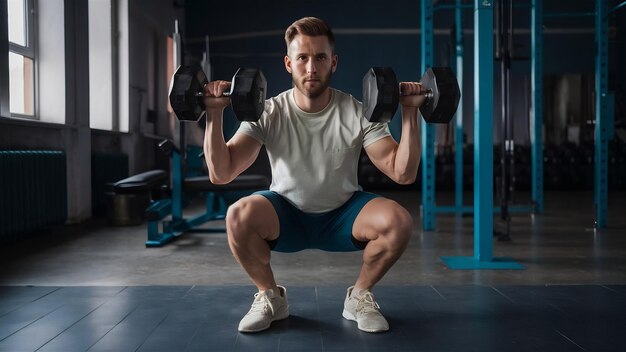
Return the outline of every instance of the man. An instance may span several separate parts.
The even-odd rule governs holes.
[[[207,120],[204,147],[211,182],[222,184],[229,183],[254,162],[261,148],[265,144],[272,170],[272,183],[269,191],[262,191],[241,199],[228,208],[226,224],[230,249],[259,290],[249,311],[239,323],[239,332],[255,332],[267,329],[273,321],[287,318],[289,314],[285,287],[276,284],[270,264],[271,251],[292,252],[313,248],[331,251],[348,251],[363,250],[363,265],[355,284],[347,290],[343,314],[346,319],[356,321],[360,330],[379,333],[390,328],[380,311],[371,290],[403,253],[412,233],[412,217],[403,207],[391,200],[359,190],[357,179],[358,158],[363,147],[374,165],[397,183],[408,184],[415,182],[420,158],[418,107],[425,102],[424,89],[417,83],[401,82],[402,136],[399,144],[391,137],[387,124],[369,122],[363,117],[361,103],[351,96],[330,87],[330,80],[337,67],[338,58],[334,51],[334,36],[329,26],[319,18],[307,17],[294,22],[285,32],[287,54],[284,59],[285,68],[292,76],[294,88],[266,101],[264,114],[258,122],[243,122],[235,135],[226,144],[222,132],[223,109],[229,105],[229,99],[221,95],[231,84],[225,81],[210,82],[205,88]]]

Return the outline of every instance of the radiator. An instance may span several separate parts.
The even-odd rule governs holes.
[[[13,242],[45,226],[64,223],[67,218],[67,193],[66,156],[64,152],[60,151],[10,150],[0,150],[0,243]]]

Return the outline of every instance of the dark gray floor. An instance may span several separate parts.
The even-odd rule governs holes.
[[[626,286],[493,286],[459,285],[455,286],[385,286],[378,289],[379,301],[392,329],[385,334],[369,334],[358,331],[354,323],[341,318],[344,290],[336,287],[302,286],[288,288],[291,315],[288,319],[274,323],[270,330],[256,334],[240,334],[235,331],[240,316],[247,310],[252,287],[209,286],[93,287],[0,287],[0,351],[306,351],[623,351],[626,347],[622,332],[626,326]]]
[[[546,193],[545,214],[538,216],[519,214],[513,218],[511,230],[512,242],[494,242],[494,255],[512,257],[527,268],[522,271],[466,271],[450,270],[442,264],[440,256],[473,255],[473,219],[469,217],[459,218],[452,215],[438,216],[436,232],[422,232],[418,207],[421,202],[420,193],[386,193],[414,213],[415,229],[407,250],[381,283],[388,285],[476,284],[484,285],[517,284],[626,284],[626,193],[611,193],[609,200],[608,228],[597,232],[593,227],[592,193]],[[96,223],[67,227],[41,234],[38,239],[0,248],[0,285],[98,286],[103,285],[129,286],[136,285],[247,285],[251,282],[232,257],[224,234],[187,234],[163,248],[145,249],[146,226],[112,227]],[[274,253],[272,261],[277,279],[283,285],[327,285],[350,286],[355,281],[361,262],[361,253],[328,253],[315,250],[310,250],[292,254]],[[451,202],[452,194],[439,194],[439,203]]]
[[[0,248],[0,351],[81,351],[85,350],[134,351],[172,351],[193,350],[216,351],[335,351],[450,351],[459,349],[473,351],[625,351],[623,334],[626,324],[626,193],[610,193],[608,229],[593,229],[592,193],[547,193],[545,215],[518,214],[512,219],[511,242],[494,242],[494,255],[511,257],[525,266],[526,270],[449,270],[441,261],[440,256],[473,255],[473,218],[439,215],[435,232],[421,232],[419,215],[420,193],[386,193],[412,211],[416,225],[408,250],[373,291],[393,327],[388,334],[374,335],[359,332],[353,323],[340,318],[345,289],[354,283],[360,267],[361,253],[342,254],[307,251],[294,254],[274,254],[272,260],[278,283],[288,287],[292,317],[275,325],[271,331],[258,335],[237,334],[235,327],[252,302],[253,287],[237,263],[232,259],[224,234],[188,234],[164,248],[145,249],[146,226],[110,227],[99,221],[48,230],[31,239]],[[451,202],[451,194],[437,196],[440,203]]]

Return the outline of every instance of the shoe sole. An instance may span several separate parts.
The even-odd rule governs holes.
[[[253,329],[238,329],[239,332],[246,333],[251,333],[260,332],[266,330],[270,328],[273,322],[283,320],[289,317],[289,311],[285,309],[285,312],[273,318],[267,326],[257,329],[251,330]]]
[[[345,309],[344,308],[342,315],[347,320],[356,322],[359,330],[370,333],[379,333],[388,331],[388,329],[380,330],[382,329],[370,329],[362,328],[358,322],[356,318],[352,313]]]

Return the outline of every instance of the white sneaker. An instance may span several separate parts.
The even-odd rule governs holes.
[[[265,291],[259,292],[254,295],[255,298],[249,311],[240,322],[238,329],[241,332],[257,332],[268,329],[273,321],[275,321],[287,318],[289,314],[286,292],[286,288],[282,286],[278,286],[279,292],[274,292],[275,290],[269,289]]]
[[[380,307],[376,302],[372,293],[369,290],[360,296],[356,295],[352,296],[352,293],[354,286],[348,288],[346,298],[344,304],[343,317],[348,320],[357,322],[358,329],[367,332],[383,332],[389,330],[389,325],[385,318],[379,311]]]

